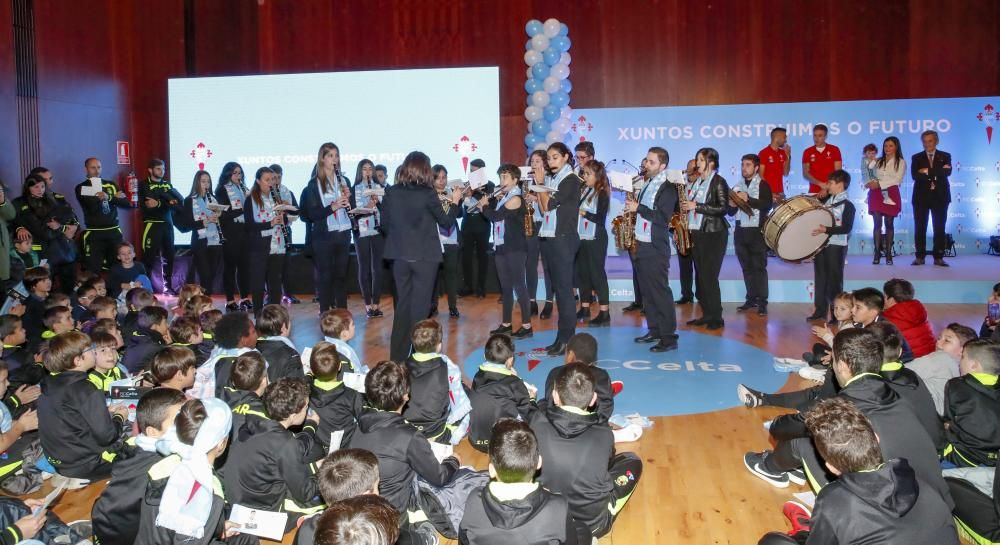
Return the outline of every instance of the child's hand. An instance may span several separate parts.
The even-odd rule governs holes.
[[[820,326],[812,326],[811,329],[814,335],[818,337],[823,338],[824,336],[832,333],[830,329],[825,325]]]
[[[38,418],[36,410],[32,409],[25,412],[15,421],[21,428],[22,432],[34,431],[38,429]]]
[[[462,464],[462,460],[460,456],[457,452],[454,452],[449,456],[456,459],[460,465]]]
[[[129,413],[127,406],[123,404],[117,403],[109,406],[108,408],[110,413],[114,415],[118,415],[122,417],[127,421]]]
[[[9,311],[11,315],[19,316],[23,316],[27,308],[21,303],[17,303],[13,305]]]
[[[224,531],[222,535],[223,539],[227,539],[239,534],[239,529],[243,526],[238,523],[226,520],[224,524]]]
[[[537,398],[538,389],[536,386],[529,384],[525,383],[530,397],[533,399]]]
[[[46,522],[46,510],[42,510],[36,515],[28,515],[16,521],[15,525],[21,533],[23,538],[28,539],[32,538],[39,532]],[[33,510],[42,505],[42,502],[37,500],[26,500],[25,503]]]
[[[832,361],[832,353],[829,352],[825,354],[820,358],[820,361],[823,365],[830,366]]]
[[[23,385],[15,391],[15,395],[22,404],[28,404],[38,399],[40,395],[40,387],[36,385],[32,386],[28,385]]]

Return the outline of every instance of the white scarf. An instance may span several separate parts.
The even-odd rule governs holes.
[[[171,530],[178,534],[203,539],[214,499],[215,478],[213,468],[206,454],[229,437],[232,424],[232,411],[223,401],[216,399],[202,400],[208,416],[201,425],[192,445],[184,444],[177,436],[176,429],[173,425],[157,445],[161,452],[180,455],[181,461],[170,476],[165,487],[156,519],[156,526]]]

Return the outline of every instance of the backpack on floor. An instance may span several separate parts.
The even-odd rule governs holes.
[[[454,480],[442,487],[435,487],[418,476],[414,481],[419,505],[430,522],[440,534],[450,539],[457,539],[459,526],[463,516],[467,498],[476,490],[484,487],[488,484],[490,479],[488,473],[484,471],[480,472],[463,466],[457,471]]]

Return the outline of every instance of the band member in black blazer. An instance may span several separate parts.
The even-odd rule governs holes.
[[[224,240],[223,249],[223,287],[227,303],[225,308],[229,312],[241,310],[248,311],[253,308],[249,300],[251,292],[248,273],[246,229],[244,214],[244,209],[249,192],[244,182],[244,172],[241,165],[235,162],[228,162],[224,166],[220,175],[215,193],[217,203],[231,207],[221,214],[219,223]],[[237,295],[243,296],[238,303]]]
[[[409,356],[411,345],[411,331],[414,324],[427,316],[427,302],[430,301],[437,271],[442,259],[441,243],[439,237],[438,226],[446,228],[452,226],[459,211],[458,206],[462,199],[462,190],[456,188],[451,195],[452,205],[446,213],[434,188],[431,164],[427,155],[417,150],[408,154],[398,171],[397,180],[386,191],[382,207],[383,229],[386,235],[385,258],[393,261],[392,268],[397,291],[397,301],[394,313],[390,350],[390,359],[401,362]]]
[[[247,262],[253,264],[248,271],[255,318],[259,317],[265,302],[265,292],[273,294],[281,293],[280,276],[286,251],[285,232],[285,217],[283,213],[274,209],[278,204],[272,196],[272,188],[276,183],[276,174],[268,167],[260,167],[256,172],[254,185],[247,197],[243,210],[246,229]]]
[[[191,230],[191,244],[193,259],[199,282],[205,294],[209,296],[213,294],[216,275],[223,256],[223,240],[220,227],[220,214],[210,209],[209,204],[218,204],[211,190],[212,184],[211,175],[206,171],[200,170],[195,173],[190,194],[184,201],[184,221]]]
[[[698,170],[703,174],[688,191],[688,199],[682,204],[682,211],[689,214],[688,222],[695,270],[696,295],[702,311],[702,317],[688,321],[687,325],[706,326],[713,331],[725,326],[722,316],[721,295],[719,277],[728,241],[729,225],[725,217],[728,212],[729,187],[727,181],[717,172],[719,156],[714,148],[701,148],[696,156]]]
[[[384,264],[383,259],[385,240],[380,227],[381,197],[376,195],[365,196],[366,191],[384,190],[383,186],[374,177],[374,163],[368,159],[362,159],[358,164],[351,199],[353,208],[367,208],[375,211],[357,215],[355,222],[356,228],[354,232],[358,266],[358,280],[366,308],[367,318],[381,317],[383,313],[379,308],[382,290]]]
[[[574,263],[580,242],[578,231],[579,210],[582,180],[573,172],[573,157],[568,147],[559,141],[549,146],[546,152],[550,178],[546,184],[557,187],[555,193],[545,192],[540,194],[540,203],[543,210],[548,212],[539,236],[548,238],[542,247],[548,258],[558,312],[558,333],[554,343],[545,348],[549,356],[564,355],[568,340],[575,334],[576,318],[576,306],[573,294]],[[550,225],[554,219],[555,225]]]
[[[929,214],[933,220],[933,246],[932,253],[935,265],[945,267],[949,266],[943,259],[946,243],[945,227],[948,207],[951,201],[950,186],[948,178],[952,172],[951,157],[949,153],[935,149],[940,139],[936,131],[928,130],[920,136],[925,151],[913,155],[911,159],[911,175],[915,182],[911,198],[913,207],[915,234],[914,238],[916,258],[911,265],[924,265],[926,254],[926,234]]]
[[[465,286],[460,293],[463,296],[474,294],[481,299],[485,297],[485,289],[488,265],[488,257],[491,222],[483,216],[476,203],[484,197],[490,196],[495,190],[495,185],[492,181],[473,191],[465,198],[463,205],[463,220],[460,234],[463,274]],[[485,161],[477,158],[472,160],[469,165],[472,172],[486,167]]]
[[[318,281],[316,288],[321,313],[333,308],[347,308],[347,291],[346,280],[350,250],[352,223],[349,213],[351,207],[350,183],[339,171],[339,149],[335,144],[328,142],[321,145],[318,154],[316,174],[308,183],[299,200],[304,215],[310,223],[312,235],[313,261]]]

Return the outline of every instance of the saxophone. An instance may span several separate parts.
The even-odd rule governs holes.
[[[690,233],[688,223],[688,213],[682,211],[681,206],[687,199],[687,190],[685,184],[676,184],[678,195],[678,212],[673,215],[671,219],[670,226],[673,232],[673,237],[676,249],[679,255],[684,256],[689,255],[692,246],[690,237]]]
[[[621,251],[627,251],[630,253],[634,253],[637,247],[637,242],[635,239],[635,227],[637,212],[626,212],[612,219],[612,232],[615,239],[616,248]],[[635,192],[626,192],[626,200],[635,200]],[[641,180],[644,176],[640,175],[633,177],[633,188],[637,181]]]

